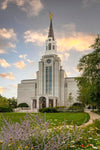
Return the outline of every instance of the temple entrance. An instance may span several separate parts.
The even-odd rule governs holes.
[[[53,107],[53,99],[49,99],[49,107]]]
[[[37,108],[37,102],[34,98],[33,103],[33,108]]]
[[[39,108],[45,108],[46,106],[46,98],[44,97],[40,97],[39,100]]]

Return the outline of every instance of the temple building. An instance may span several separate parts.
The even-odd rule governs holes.
[[[50,25],[49,30],[48,37],[46,41],[46,49],[44,54],[39,62],[39,71],[37,71],[37,75],[36,79],[34,79],[22,80],[20,84],[18,84],[18,104],[21,103],[26,103],[30,106],[31,110],[38,110],[39,108],[48,107],[64,106],[68,106],[69,104],[69,96],[70,94],[73,98],[73,103],[77,101],[77,91],[78,89],[77,84],[74,77],[67,77],[66,74],[61,65],[61,60],[60,58],[57,54],[57,47],[54,35],[52,21],[52,15],[50,18]]]

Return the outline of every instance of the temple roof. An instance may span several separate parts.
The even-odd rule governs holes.
[[[52,37],[54,41],[54,34],[53,29],[52,20],[51,18],[50,23],[49,32],[48,37]]]

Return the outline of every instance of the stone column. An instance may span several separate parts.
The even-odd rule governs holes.
[[[39,98],[37,98],[37,109],[39,109]]]
[[[31,99],[31,112],[33,109],[33,99]]]
[[[56,99],[54,97],[53,102],[53,107],[56,107]]]
[[[49,99],[50,98],[46,97],[46,107],[49,107]]]

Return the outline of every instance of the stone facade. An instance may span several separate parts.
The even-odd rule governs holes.
[[[73,78],[66,77],[66,74],[61,65],[61,61],[57,54],[57,49],[56,42],[54,39],[54,35],[53,30],[52,21],[51,19],[50,24],[48,39],[46,41],[46,49],[45,54],[44,54],[39,62],[39,72],[38,70],[36,79],[22,80],[20,84],[18,84],[18,104],[21,103],[25,102],[26,103],[30,106],[31,110],[33,110],[45,107],[67,106],[68,106],[69,97],[70,93],[73,98],[73,103],[77,101],[77,91],[78,89],[77,84],[75,80],[75,78],[71,77]]]

